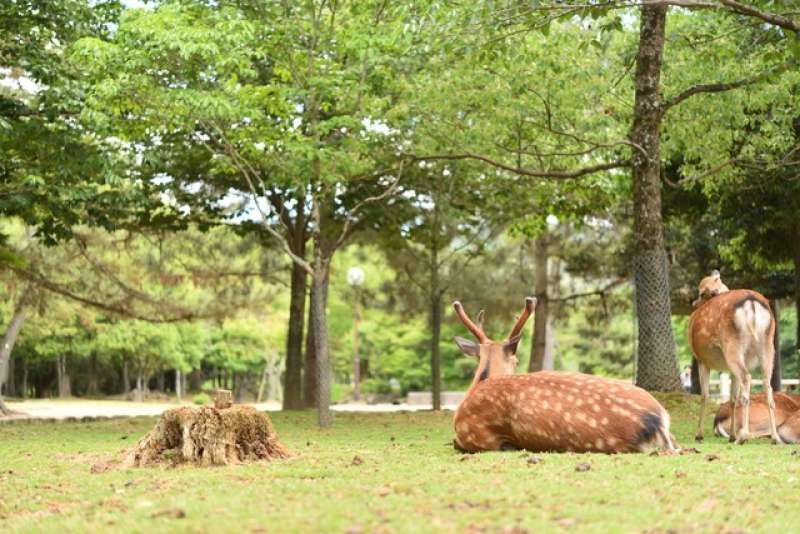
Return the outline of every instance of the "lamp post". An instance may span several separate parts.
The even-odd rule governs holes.
[[[360,289],[364,282],[365,276],[363,269],[357,266],[349,268],[347,275],[348,284],[354,289],[354,301],[353,310],[354,332],[353,345],[354,355],[353,382],[354,388],[353,393],[353,397],[356,401],[360,400],[360,371],[361,365],[359,349],[360,336],[359,335],[360,309]]]

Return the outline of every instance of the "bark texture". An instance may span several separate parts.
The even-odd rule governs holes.
[[[534,290],[537,303],[534,318],[533,335],[529,365],[529,372],[542,371],[545,367],[545,361],[548,345],[549,304],[548,299],[548,258],[548,242],[546,234],[542,234],[536,238],[534,246],[535,277]]]
[[[312,291],[313,323],[316,358],[316,366],[317,386],[316,390],[318,417],[318,426],[327,427],[333,422],[330,410],[331,376],[331,370],[329,356],[329,346],[326,308],[328,277],[329,265],[317,259],[316,266],[316,274],[313,278],[314,290]]]
[[[296,263],[292,264],[290,312],[287,337],[285,379],[283,406],[284,410],[303,409],[303,382],[302,378],[303,360],[302,351],[305,315],[305,306],[307,282],[307,275],[304,269]],[[303,242],[301,251],[295,251],[301,258],[305,253],[305,246]]]
[[[0,414],[7,415],[11,413],[3,401],[3,393],[4,387],[8,373],[8,368],[11,355],[19,333],[24,323],[29,305],[32,297],[32,293],[30,288],[26,288],[23,292],[15,308],[13,317],[0,343]]]
[[[796,222],[794,230],[794,255],[794,281],[795,285],[794,290],[794,296],[797,322],[796,325],[795,340],[795,350],[800,352],[800,222]]]
[[[431,343],[430,349],[431,353],[432,396],[432,404],[433,410],[441,410],[441,388],[440,349],[441,328],[442,318],[442,293],[437,288],[431,296],[430,309]]]
[[[234,464],[276,458],[286,458],[291,455],[278,438],[266,413],[260,412],[249,406],[235,406],[221,410],[205,406],[200,408],[182,407],[166,411],[151,432],[145,436],[127,453],[124,464],[130,467],[141,467],[166,463],[191,463],[205,466]]]
[[[633,151],[634,215],[636,306],[639,327],[636,384],[648,390],[677,391],[681,388],[672,328],[667,258],[664,246],[661,206],[660,153],[660,129],[663,110],[659,93],[667,9],[666,5],[646,5],[641,8],[640,35],[635,77],[635,107],[631,139],[639,148]]]

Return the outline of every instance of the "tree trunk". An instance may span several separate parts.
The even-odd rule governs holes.
[[[124,358],[123,361],[122,377],[123,385],[123,391],[127,399],[130,393],[130,382],[128,362],[127,358]]]
[[[22,383],[21,395],[23,399],[27,399],[28,395],[28,365],[27,360],[23,358],[22,363],[23,366]]]
[[[166,393],[166,372],[163,371],[158,373],[157,386],[159,392],[162,393]]]
[[[71,396],[71,389],[70,378],[67,369],[67,354],[62,354],[56,359],[57,371],[58,394],[59,398],[67,398]]]
[[[635,77],[635,105],[631,141],[640,148],[633,150],[634,217],[636,305],[639,327],[636,384],[648,390],[677,391],[681,389],[672,326],[667,258],[664,246],[661,206],[660,155],[660,127],[662,119],[662,107],[659,93],[667,9],[666,5],[646,5],[641,8],[640,36]]]
[[[144,378],[143,374],[140,370],[137,374],[135,396],[135,400],[138,402],[142,402],[144,399]]]
[[[286,360],[283,410],[303,409],[303,385],[302,376],[303,358],[302,351],[307,280],[307,273],[300,265],[292,263],[290,311],[286,349]],[[305,245],[303,239],[302,250],[295,252],[302,258],[305,254]]]
[[[261,403],[263,399],[269,371],[269,363],[265,361],[265,365],[261,375],[256,401],[256,403]]]
[[[316,245],[315,274],[313,278],[314,289],[312,293],[312,305],[314,309],[313,323],[316,359],[316,368],[317,382],[316,395],[318,414],[318,425],[325,428],[331,424],[332,418],[330,410],[331,392],[331,369],[329,355],[328,332],[326,307],[329,264],[320,257],[319,245]]]
[[[16,397],[15,368],[15,358],[12,353],[9,357],[8,363],[8,367],[5,392],[5,396],[10,397]]]
[[[441,388],[440,349],[441,328],[442,318],[442,304],[443,296],[441,291],[436,287],[430,298],[430,317],[429,317],[431,328],[431,368],[432,390],[432,404],[433,410],[441,410]]]
[[[191,391],[200,391],[202,388],[204,377],[202,369],[193,369],[189,375],[189,382]]]
[[[548,325],[549,321],[548,306],[548,245],[546,233],[542,233],[536,239],[534,248],[535,276],[534,290],[537,303],[534,316],[533,335],[529,365],[529,372],[542,371],[545,367],[545,357],[548,344]]]
[[[93,352],[90,356],[89,361],[89,374],[87,384],[87,395],[92,396],[96,396],[99,391],[99,384],[97,355]]]
[[[182,373],[179,369],[175,369],[175,387],[176,399],[178,403],[182,403]]]
[[[10,411],[6,406],[3,400],[3,390],[8,372],[8,364],[14,346],[25,319],[32,294],[30,288],[26,288],[23,292],[15,308],[14,314],[0,344],[0,414],[9,415]]]
[[[691,387],[690,392],[691,394],[700,395],[701,391],[699,377],[699,365],[696,359],[693,356],[691,363]]]
[[[317,408],[318,373],[317,362],[317,350],[315,330],[313,327],[315,320],[315,311],[314,306],[310,304],[308,316],[308,330],[306,340],[306,351],[304,375],[304,404],[306,408]],[[329,272],[326,272],[323,287],[323,309],[327,308],[329,281]],[[315,286],[312,282],[312,287],[310,293],[310,299],[313,304],[314,296]]]
[[[794,230],[794,281],[795,285],[794,290],[794,295],[796,315],[795,349],[796,352],[800,353],[800,222],[796,222]]]
[[[771,386],[774,391],[781,391],[782,385],[781,352],[779,329],[779,317],[780,311],[779,304],[777,299],[771,299],[770,303],[775,321],[775,330],[773,342],[775,354],[774,355],[774,362],[772,375],[770,378]]]

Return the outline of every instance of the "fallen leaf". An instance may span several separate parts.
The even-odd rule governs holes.
[[[687,475],[687,473],[683,471],[675,471],[675,477],[678,478],[685,478]]]
[[[161,510],[163,511],[154,512],[151,516],[151,518],[157,518],[164,517],[177,519],[186,518],[186,513],[183,509],[177,508],[170,508],[172,509]]]
[[[355,455],[352,460],[351,465],[355,466],[362,465],[364,462],[364,460],[360,457],[361,456]]]
[[[529,455],[527,458],[527,464],[530,465],[536,465],[543,462],[542,458],[534,455]]]
[[[720,456],[717,454],[707,454],[705,458],[707,462],[712,462],[720,459]]]
[[[378,496],[383,497],[387,496],[391,493],[391,489],[387,486],[380,487],[377,491]]]
[[[575,471],[580,472],[585,472],[590,470],[592,466],[588,463],[580,463],[575,467]]]

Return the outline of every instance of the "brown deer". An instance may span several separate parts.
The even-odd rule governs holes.
[[[654,446],[669,450],[677,449],[669,431],[670,418],[665,409],[646,391],[626,382],[577,373],[543,371],[529,374],[515,375],[517,363],[516,352],[523,327],[535,307],[536,299],[529,297],[521,314],[508,337],[502,342],[491,341],[481,327],[472,322],[458,301],[453,304],[457,315],[477,339],[478,343],[459,337],[454,340],[463,353],[479,359],[471,385],[456,412],[454,422],[456,437],[453,445],[462,452],[524,449],[535,452],[556,451],[620,453],[625,452],[640,452]]]
[[[800,426],[796,426],[796,421],[800,422],[800,418],[792,418],[800,409],[800,396],[775,391],[774,395],[775,405],[775,420],[778,433],[782,441],[789,443],[797,443],[800,436]],[[770,436],[768,405],[765,393],[759,393],[752,396],[749,408],[749,436],[754,437],[763,437]],[[715,435],[726,438],[730,438],[731,410],[731,403],[723,403],[718,409],[714,419],[714,431]]]
[[[732,376],[730,431],[730,440],[742,444],[747,440],[750,426],[749,413],[751,377],[750,372],[757,362],[761,364],[768,416],[770,435],[775,443],[781,443],[775,420],[775,403],[770,382],[774,360],[774,346],[775,322],[767,299],[758,292],[744,289],[731,290],[722,282],[718,271],[713,271],[710,276],[704,278],[699,285],[699,298],[694,302],[695,308],[689,319],[688,336],[690,346],[698,362],[701,403],[696,439],[702,442],[705,411],[709,393],[709,376],[711,370],[729,371]],[[743,413],[741,427],[736,426],[737,410]]]

